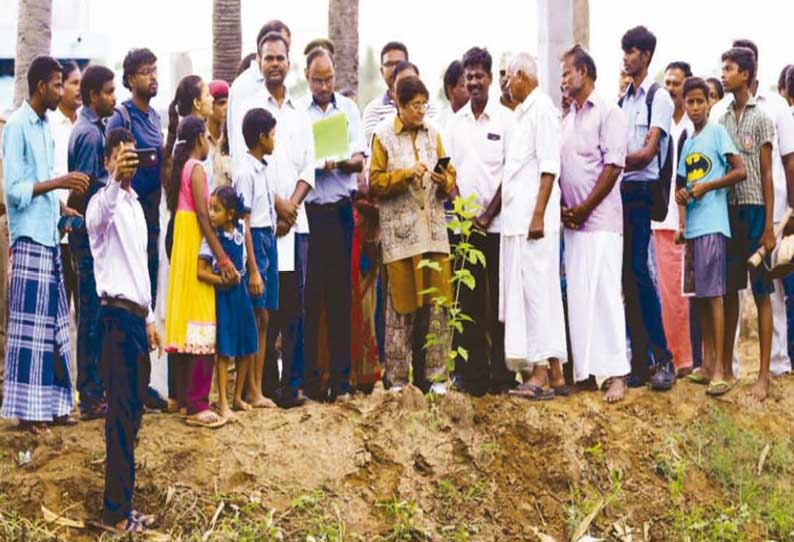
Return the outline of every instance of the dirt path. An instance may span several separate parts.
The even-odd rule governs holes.
[[[622,404],[606,406],[598,393],[585,393],[540,404],[502,397],[469,398],[453,393],[431,402],[411,387],[398,397],[381,390],[343,405],[313,405],[290,411],[265,410],[242,415],[219,431],[195,430],[170,415],[146,415],[136,455],[139,463],[136,506],[162,516],[161,531],[170,532],[172,540],[217,540],[344,540],[533,541],[568,540],[595,509],[590,532],[607,540],[667,542],[680,539],[682,515],[701,507],[706,515],[732,503],[732,493],[705,464],[698,465],[692,430],[717,415],[743,428],[761,427],[760,436],[774,446],[772,454],[791,453],[794,415],[794,377],[775,380],[770,399],[761,406],[749,399],[749,378],[724,398],[707,401],[703,388],[682,382],[666,395],[633,389]],[[0,539],[41,517],[40,505],[73,519],[96,519],[101,505],[104,447],[102,422],[96,421],[54,431],[52,436],[40,441],[15,431],[10,424],[0,425]],[[767,540],[763,519],[740,517],[744,540]],[[95,531],[49,527],[58,540],[97,540]],[[31,451],[31,463],[18,466],[18,452]],[[212,530],[212,515],[220,509]]]

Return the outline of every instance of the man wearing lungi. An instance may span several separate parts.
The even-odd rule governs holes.
[[[569,322],[575,381],[579,382],[594,376],[598,384],[606,391],[606,402],[619,402],[627,392],[625,377],[630,371],[626,350],[625,332],[626,328],[621,286],[623,242],[622,204],[620,190],[616,183],[625,164],[627,141],[626,118],[618,107],[594,94],[594,84],[597,74],[593,59],[583,47],[577,45],[562,55],[561,75],[562,92],[571,99],[571,110],[562,123],[562,138],[560,183],[562,199]]]
[[[19,419],[21,427],[35,434],[46,432],[48,424],[76,424],[69,415],[74,405],[70,374],[71,352],[68,313],[59,245],[58,221],[61,215],[77,215],[74,211],[61,206],[56,190],[63,189],[83,193],[88,186],[88,177],[81,173],[71,173],[53,179],[54,147],[46,112],[57,107],[63,93],[61,66],[54,58],[40,55],[32,61],[27,74],[29,97],[10,118],[4,130],[3,147],[3,168],[11,250],[11,272],[7,334],[6,365],[2,411],[2,417]]]
[[[531,372],[530,378],[510,393],[533,400],[553,399],[555,394],[554,388],[563,389],[565,385],[558,362],[567,360],[565,324],[560,281],[560,190],[556,181],[560,168],[560,127],[559,113],[548,96],[538,89],[537,63],[529,53],[518,53],[512,56],[507,69],[508,85],[515,107],[516,129],[508,146],[502,186],[502,217],[500,271],[500,318],[505,324],[505,354],[507,367],[512,371]],[[551,383],[549,372],[552,362],[553,378]]]

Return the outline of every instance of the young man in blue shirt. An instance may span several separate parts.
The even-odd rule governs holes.
[[[151,100],[158,94],[158,81],[157,58],[148,48],[130,50],[123,60],[123,84],[131,93],[131,99],[124,101],[107,123],[107,130],[118,128],[128,129],[133,135],[137,149],[154,149],[156,153],[156,164],[152,167],[140,167],[133,178],[131,186],[138,196],[147,222],[148,238],[147,252],[148,256],[148,267],[153,304],[157,298],[158,244],[160,230],[159,217],[159,209],[161,194],[161,183],[160,174],[162,161],[163,133],[159,114],[150,105]]]
[[[105,119],[114,113],[115,101],[114,72],[103,66],[91,65],[85,71],[80,90],[84,106],[80,113],[68,144],[68,170],[81,172],[88,176],[90,181],[89,189],[83,194],[71,193],[68,202],[70,207],[84,214],[91,197],[107,182],[107,172],[104,165],[105,143]],[[81,419],[87,420],[104,417],[106,411],[106,403],[104,399],[104,387],[99,374],[99,353],[98,326],[99,305],[94,274],[94,263],[85,224],[69,232],[69,244],[78,277],[77,372],[77,390],[79,394]]]
[[[622,38],[624,70],[633,80],[620,104],[628,122],[628,144],[624,174],[621,184],[623,211],[623,288],[626,318],[632,353],[631,357],[632,375],[630,385],[639,386],[649,380],[651,364],[655,364],[656,372],[650,380],[651,388],[657,390],[669,390],[675,382],[675,372],[662,321],[660,300],[652,279],[648,263],[648,249],[651,236],[651,212],[654,183],[660,183],[661,166],[666,158],[674,108],[673,103],[667,91],[654,83],[648,71],[656,47],[656,38],[646,27],[638,26],[627,31]],[[655,92],[649,113],[647,101],[651,92]]]
[[[47,431],[48,423],[72,424],[76,422],[68,416],[74,406],[70,375],[71,347],[69,333],[69,319],[59,247],[60,234],[57,225],[62,214],[77,215],[74,211],[62,206],[56,191],[62,189],[83,192],[88,188],[88,177],[76,171],[53,179],[54,147],[46,112],[56,109],[63,93],[61,66],[53,57],[41,56],[34,59],[28,70],[29,99],[10,117],[3,134],[3,169],[12,259],[2,417],[19,419],[22,428],[37,434]]]

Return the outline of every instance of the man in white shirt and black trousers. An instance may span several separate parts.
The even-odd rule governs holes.
[[[90,201],[86,211],[86,223],[94,264],[97,292],[100,302],[99,324],[101,341],[100,366],[106,387],[108,408],[105,424],[106,449],[105,484],[102,523],[107,530],[126,532],[143,532],[154,525],[155,518],[133,510],[131,502],[135,483],[134,448],[141,422],[150,374],[150,350],[158,349],[161,355],[162,346],[151,307],[151,289],[148,271],[147,241],[148,237],[146,221],[136,193],[130,186],[138,161],[134,150],[135,140],[127,129],[114,129],[107,134],[105,145],[105,167],[111,174],[106,185]]]
[[[504,393],[517,385],[514,373],[505,366],[504,325],[498,320],[501,216],[501,185],[508,147],[515,128],[515,117],[513,112],[494,100],[489,100],[489,91],[492,81],[492,58],[487,50],[473,46],[463,57],[464,75],[470,98],[468,104],[458,111],[447,126],[444,143],[457,173],[457,185],[460,195],[465,199],[473,195],[481,210],[474,224],[484,234],[474,233],[468,241],[485,255],[486,266],[469,266],[476,282],[476,289],[461,288],[460,305],[463,312],[475,321],[464,323],[464,332],[454,334],[453,348],[463,347],[469,352],[469,361],[456,364],[456,387],[475,396],[490,392]]]

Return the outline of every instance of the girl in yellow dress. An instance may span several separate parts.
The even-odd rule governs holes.
[[[208,209],[209,194],[206,173],[201,163],[206,160],[209,149],[205,122],[196,116],[188,116],[180,122],[174,147],[172,174],[166,187],[168,208],[174,215],[173,247],[171,254],[166,316],[165,338],[166,350],[174,360],[177,403],[187,411],[187,424],[213,428],[225,424],[227,420],[209,409],[209,394],[212,380],[215,352],[216,325],[215,318],[215,296],[213,287],[198,280],[197,267],[201,239],[206,238],[220,268],[224,280],[228,285],[240,281],[238,272],[223,250],[209,220]]]

